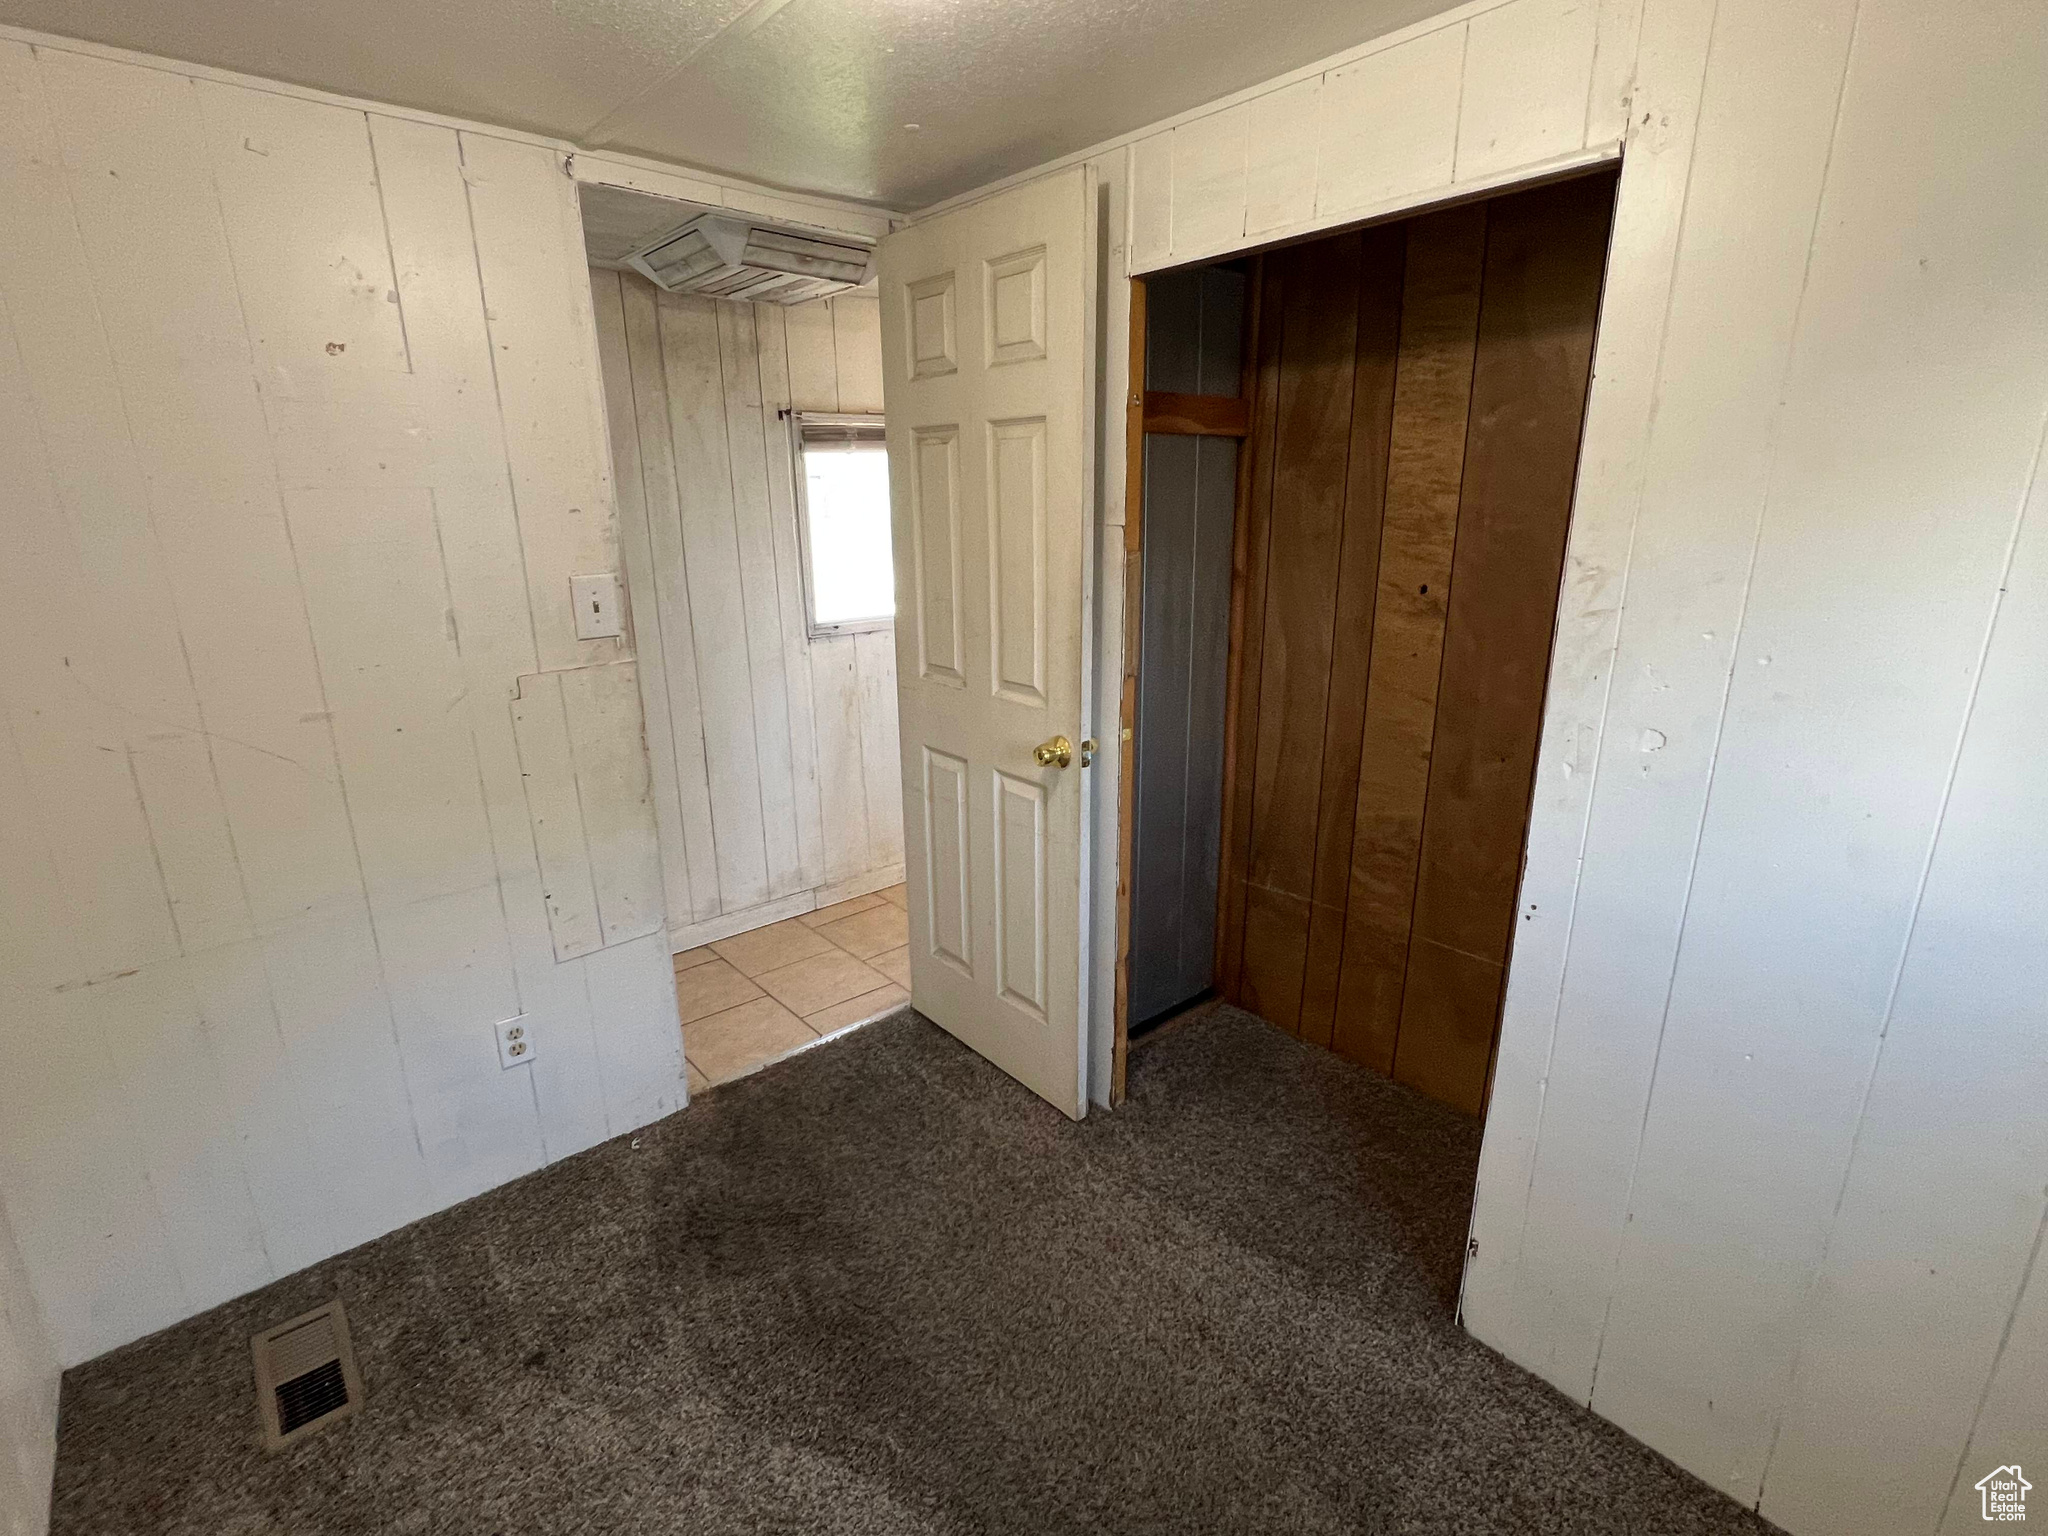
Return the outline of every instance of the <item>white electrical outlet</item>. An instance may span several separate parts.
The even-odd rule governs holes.
[[[524,1015],[496,1024],[496,1031],[501,1067],[507,1069],[525,1064],[533,1059],[536,1042],[529,1022]]]
[[[620,586],[616,573],[607,572],[587,575],[572,575],[570,580],[577,638],[586,640],[622,636],[623,622]]]

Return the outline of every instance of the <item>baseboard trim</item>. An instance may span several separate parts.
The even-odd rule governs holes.
[[[901,883],[904,878],[904,867],[901,863],[867,871],[837,882],[694,923],[670,926],[669,937],[672,952],[679,953]]]
[[[905,866],[899,863],[863,873],[817,889],[814,893],[817,907],[823,907],[888,888],[903,882],[905,878]]]

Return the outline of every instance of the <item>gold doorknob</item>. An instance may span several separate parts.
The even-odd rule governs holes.
[[[1033,754],[1036,761],[1042,767],[1056,766],[1063,769],[1071,763],[1073,755],[1072,742],[1063,735],[1057,735],[1035,747]]]

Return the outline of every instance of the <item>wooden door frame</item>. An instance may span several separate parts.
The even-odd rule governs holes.
[[[1129,1031],[1129,972],[1135,808],[1136,704],[1142,617],[1142,563],[1144,391],[1147,325],[1145,277],[1130,277],[1127,395],[1125,413],[1125,512],[1122,567],[1123,595],[1123,647],[1119,713],[1118,850],[1114,976],[1114,1014],[1109,1102],[1112,1108],[1121,1106],[1126,1096]]]

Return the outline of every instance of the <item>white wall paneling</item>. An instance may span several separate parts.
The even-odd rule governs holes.
[[[1576,917],[1544,1109],[1546,1151],[1528,1184],[1533,1221],[1523,1260],[1531,1277],[1553,1273],[1553,1265],[1578,1278],[1610,1265],[1629,1198],[1637,1129],[1658,1039],[1627,1029],[1627,1020],[1662,1017],[1745,593],[1767,471],[1767,422],[1785,372],[1846,34],[1836,31],[1832,60],[1751,40],[1760,52],[1746,83],[1733,79],[1667,154],[1645,161],[1644,198],[1618,213],[1617,245],[1673,230],[1689,211],[1697,228],[1727,227],[1754,199],[1760,224],[1736,245],[1708,261],[1682,263],[1665,288],[1657,418],[1667,426],[1610,446],[1588,422],[1588,475],[1610,452],[1638,483],[1615,491],[1641,496],[1632,534],[1640,558],[1583,545],[1588,531],[1621,540],[1628,529],[1581,529],[1581,545],[1589,557],[1573,565],[1574,578],[1604,585],[1609,570],[1626,578],[1631,644],[1641,659],[1609,674],[1599,641],[1577,652],[1576,666],[1599,671],[1610,717],[1639,720],[1636,732],[1610,732],[1598,756],[1591,746],[1563,746],[1606,799],[1587,833]],[[1608,1308],[1578,1283],[1562,1286],[1546,1372],[1580,1396],[1588,1394]],[[1695,93],[1706,10],[1651,17],[1650,45],[1662,44],[1665,26],[1682,19],[1690,79],[1672,83]],[[1780,137],[1781,114],[1796,104],[1806,131],[1767,156],[1770,175],[1754,176],[1751,162],[1727,152],[1742,133],[1758,148]],[[1641,750],[1646,727],[1662,732],[1664,743],[1653,755]],[[1725,322],[1739,304],[1747,322],[1733,335]],[[1582,478],[1581,519],[1594,483]]]
[[[1462,124],[1460,105],[1470,29],[1462,25],[1435,30],[1332,70],[1324,76],[1318,149],[1317,218],[1325,223],[1407,201],[1452,182]],[[1194,190],[1174,187],[1168,193],[1186,199]],[[1176,229],[1176,251],[1201,249],[1181,242]],[[1134,194],[1149,195],[1141,181]]]
[[[1320,74],[1264,94],[1247,104],[1250,120],[1247,131],[1245,206],[1242,234],[1247,237],[1266,237],[1277,231],[1306,224],[1313,216],[1316,203],[1318,157],[1316,147],[1321,118],[1323,81]],[[1225,198],[1219,216],[1227,226],[1230,199]]]
[[[1619,154],[1628,119],[1644,0],[1473,0],[1467,4],[1167,121],[942,202],[917,216],[929,216],[1076,163],[1126,164],[1113,174],[1128,181],[1116,243],[1129,249],[1118,275],[1187,263],[1324,229],[1397,214],[1610,160]]]
[[[879,313],[874,297],[859,292],[791,308],[664,294],[636,275],[591,269],[639,653],[672,941],[678,949],[710,941],[902,879],[903,845],[893,639],[886,631],[809,639],[804,611],[787,410],[880,411]]]
[[[1473,17],[1466,26],[1456,124],[1454,180],[1479,178],[1574,152],[1589,142],[1589,101],[1595,64],[1600,7],[1592,0],[1518,0]],[[1636,6],[1611,14],[1635,14]]]
[[[621,642],[574,639],[567,577],[619,564],[575,190],[556,148],[96,49],[0,40],[0,269],[0,499],[9,509],[10,552],[0,569],[6,903],[0,954],[0,1182],[25,1269],[62,1361],[75,1362],[680,1106],[683,1090],[633,662]],[[543,1045],[530,1069],[499,1069],[492,1025],[523,1011]],[[553,756],[532,751],[520,711],[540,690],[557,712]],[[136,280],[136,231],[149,231],[151,279]]]
[[[2048,211],[2018,190],[2048,181],[2048,15],[2018,0],[1929,9],[1904,0],[1487,0],[1088,153],[1129,208],[1103,259],[1112,279],[1562,172],[1622,152],[1623,166],[1499,1061],[1485,1143],[1462,1311],[1473,1332],[1799,1536],[1974,1530],[1976,1478],[2006,1462],[2048,1461],[2048,1267],[2043,1267],[2048,950],[2039,741],[2048,653],[2041,462],[2048,409]],[[1103,534],[1121,524],[1122,284],[1105,283]],[[1121,672],[1114,581],[1104,584],[1102,678]]]
[[[1821,162],[1805,204],[1772,225],[1810,228],[1786,360],[1771,381],[1751,567],[1696,853],[1593,1402],[1625,1423],[1662,1426],[1725,1488],[1806,1530],[1925,1530],[1938,1516],[2029,1258],[2048,1158],[2038,1110],[2048,1071],[2039,981],[2048,967],[2048,929],[1994,927],[2007,901],[2026,901],[2012,849],[1980,841],[1987,815],[2015,841],[2039,835],[2038,787],[1965,776],[2023,719],[2010,692],[1986,700],[1999,617],[2007,646],[2035,641],[2038,591],[2006,582],[2048,406],[2048,208],[2009,191],[2048,178],[2048,18],[2029,5],[1974,4],[1931,16],[1903,3],[1799,6],[1796,38],[1771,11],[1721,10],[1703,104],[1694,182],[1720,159],[1707,135],[1720,91],[1740,100],[1778,48],[1823,71],[1780,102],[1753,164]],[[1713,1408],[1673,1405],[1666,1384],[1679,1361]],[[1901,1137],[1944,1148],[1936,1164],[1885,1164]],[[2030,1041],[2015,1037],[2014,985],[2035,996]],[[2003,1460],[2048,1450],[2045,1417]],[[1935,1058],[1961,1059],[1971,1087],[1945,1076]],[[1926,1258],[1934,1291],[1900,1284]],[[1728,448],[1700,441],[1695,472]],[[1936,1316],[1949,1331],[1946,1349],[1923,1331]],[[1983,1221],[1943,1230],[1974,1203]],[[2024,1081],[2033,1112],[2006,1095]],[[1745,1284],[1725,1283],[1737,1253]]]

